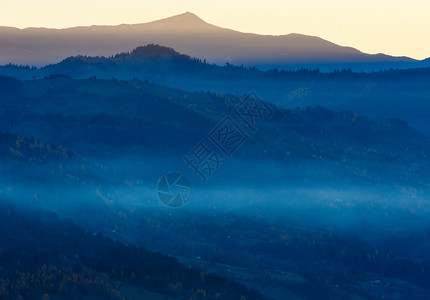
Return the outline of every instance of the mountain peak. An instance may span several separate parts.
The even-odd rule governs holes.
[[[195,22],[202,23],[206,23],[203,19],[199,18],[196,14],[187,11],[187,12],[177,15],[173,16],[167,19],[173,19],[182,21]]]
[[[202,29],[209,26],[214,26],[209,24],[199,17],[193,13],[189,12],[186,12],[181,14],[149,23],[156,27],[158,29],[163,28],[167,30],[174,30],[172,31],[181,30],[192,30],[190,31]]]

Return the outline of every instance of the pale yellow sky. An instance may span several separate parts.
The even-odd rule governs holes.
[[[63,28],[81,25],[105,24],[112,25],[124,23],[142,23],[168,17],[188,11],[193,12],[206,21],[212,24],[241,31],[275,35],[293,33],[299,33],[318,36],[344,46],[351,46],[368,53],[384,53],[397,56],[408,56],[419,59],[430,57],[430,0],[411,0],[407,1],[389,0],[293,0],[240,1],[226,0],[192,0],[172,1],[124,0],[120,1],[104,0],[38,0],[0,0],[0,25],[22,28],[33,27]]]

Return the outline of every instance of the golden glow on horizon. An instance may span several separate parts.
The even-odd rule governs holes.
[[[14,0],[0,3],[0,25],[22,28],[33,27],[63,28],[86,25],[107,25],[143,23],[168,17],[188,11],[193,12],[208,23],[240,31],[276,35],[292,33],[299,33],[318,36],[340,45],[353,47],[367,53],[384,53],[397,56],[408,56],[418,59],[430,58],[430,0],[420,0],[401,1],[395,0],[334,0],[322,1],[318,0],[286,1],[279,0],[257,1],[234,1],[220,0],[216,1],[198,0],[168,1],[126,0],[120,1],[102,0],[83,1],[47,0],[43,1],[25,0]]]

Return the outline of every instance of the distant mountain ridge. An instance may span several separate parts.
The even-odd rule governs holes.
[[[80,55],[99,56],[109,56],[132,49],[139,45],[154,43],[172,47],[180,52],[219,64],[229,63],[284,68],[301,65],[352,65],[363,64],[375,70],[381,66],[390,67],[410,67],[430,62],[420,62],[407,57],[395,57],[382,54],[370,55],[350,47],[343,47],[317,37],[295,34],[291,34],[276,36],[244,33],[215,26],[207,23],[192,13],[187,13],[160,20],[147,23],[130,25],[77,27],[65,29],[30,28],[20,29],[6,27],[0,27],[0,64],[6,64],[10,63],[40,66],[57,62],[70,56]]]

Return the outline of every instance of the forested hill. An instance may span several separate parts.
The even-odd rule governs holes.
[[[397,78],[406,79],[417,78],[421,76],[430,77],[430,68],[393,69],[393,68],[370,72],[354,72],[349,69],[340,69],[329,72],[322,72],[317,68],[291,68],[281,69],[275,68],[269,71],[263,71],[253,67],[247,67],[229,64],[219,65],[209,63],[205,60],[192,57],[186,54],[182,54],[171,48],[160,45],[149,44],[145,46],[140,46],[129,52],[123,52],[109,57],[97,56],[85,56],[81,55],[69,57],[57,63],[38,68],[20,65],[8,64],[0,67],[0,74],[22,79],[41,78],[54,74],[62,74],[77,78],[87,78],[91,76],[96,76],[104,78],[132,79],[134,77],[144,80],[163,73],[172,77],[184,77],[188,80],[198,79],[198,75],[203,73],[206,80],[223,80],[232,79],[241,80],[246,79],[250,80],[297,79],[318,80],[343,79],[392,80]]]
[[[0,207],[0,264],[0,299],[40,299],[44,295],[53,299],[57,297],[68,299],[137,299],[144,297],[156,299],[262,299],[261,295],[237,283],[185,267],[173,258],[132,246],[128,246],[105,237],[100,234],[88,233],[67,220],[61,220],[55,214],[47,212],[22,212],[2,200]]]

